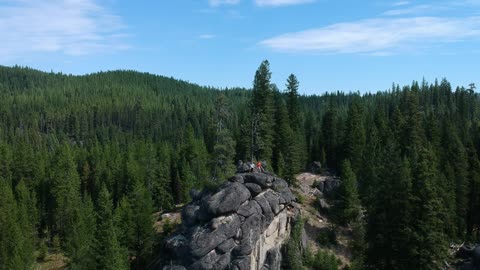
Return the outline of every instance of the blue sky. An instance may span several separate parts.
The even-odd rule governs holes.
[[[0,0],[0,64],[28,66],[42,70],[78,74],[117,69],[133,69],[182,79],[203,85],[223,87],[251,87],[255,71],[263,58],[270,61],[273,81],[283,90],[288,74],[293,73],[299,78],[301,92],[307,94],[319,94],[329,91],[375,91],[388,89],[394,81],[402,85],[424,78],[429,82],[446,77],[454,86],[480,82],[478,68],[480,57],[480,0],[424,1],[265,0],[172,0],[150,1],[90,0]]]

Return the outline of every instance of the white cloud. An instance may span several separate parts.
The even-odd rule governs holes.
[[[395,3],[394,2],[393,6],[402,6],[410,4],[410,2],[408,1],[400,1]]]
[[[444,14],[447,14],[444,12],[449,12],[453,15],[456,11],[460,11],[468,8],[474,10],[480,4],[480,0],[455,0],[451,1],[443,1],[438,3],[430,4],[425,4],[405,6],[410,4],[410,2],[398,2],[392,5],[397,8],[384,12],[383,15],[392,16],[410,15],[414,14],[421,15],[431,14],[441,12]]]
[[[435,6],[429,5],[418,5],[416,6],[415,6],[404,8],[390,10],[383,13],[383,15],[392,16],[406,15],[413,14],[417,14],[431,11],[435,11],[441,9],[445,9],[446,7]]]
[[[200,34],[198,38],[201,39],[212,39],[216,37],[215,35],[211,34],[202,34],[201,36]]]
[[[125,29],[120,18],[99,5],[93,0],[67,0],[63,1],[53,0],[38,1],[34,0],[9,0],[0,2],[0,59],[14,59],[30,53],[58,52],[70,55],[84,55],[99,52],[120,50],[128,47],[124,42],[126,34],[121,31]]]
[[[293,5],[309,3],[315,2],[317,0],[254,0],[255,4],[262,7],[269,6],[282,6]],[[239,4],[241,0],[209,0],[209,5],[213,7],[215,7],[223,5],[235,5]]]
[[[277,51],[288,52],[333,53],[357,53],[377,55],[386,55],[399,52],[404,49],[426,48],[430,45],[436,45],[480,38],[480,17],[454,18],[424,17],[416,17],[412,18],[393,18],[370,19],[351,22],[334,24],[320,28],[280,35],[260,42],[260,45]]]
[[[222,5],[235,5],[241,2],[239,1],[241,0],[209,0],[209,4],[214,7]]]
[[[311,3],[316,1],[314,0],[255,0],[256,5],[261,6],[280,6],[293,5]]]

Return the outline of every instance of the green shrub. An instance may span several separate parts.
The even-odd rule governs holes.
[[[48,246],[46,244],[44,239],[42,239],[39,244],[39,247],[38,260],[42,261],[46,261],[45,260],[48,254]]]
[[[287,261],[289,269],[296,270],[302,270],[304,269],[303,265],[301,247],[301,237],[304,224],[304,220],[300,217],[295,220],[291,233],[289,241],[288,239],[286,254],[287,252]]]
[[[306,246],[308,247],[304,250],[303,257],[303,264],[308,267],[312,267],[314,262],[315,257],[314,256],[310,247],[311,246]]]
[[[295,197],[297,198],[297,202],[301,204],[304,204],[305,202],[305,197],[299,193],[298,192],[294,192]]]
[[[163,231],[164,235],[169,235],[173,233],[176,229],[177,225],[176,223],[171,221],[168,219],[166,219],[163,225]]]
[[[336,245],[337,243],[337,237],[334,228],[326,228],[320,232],[317,239],[320,245],[325,246],[327,247]]]
[[[316,253],[314,260],[312,269],[317,270],[338,270],[339,263],[338,262],[335,256],[329,252],[320,250]]]

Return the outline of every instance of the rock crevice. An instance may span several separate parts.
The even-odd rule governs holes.
[[[214,191],[203,190],[202,192],[195,191],[191,192],[193,201],[184,207],[182,214],[182,228],[174,235],[167,240],[167,247],[175,254],[177,267],[188,269],[235,269],[239,270],[256,269],[266,270],[271,269],[279,269],[281,261],[281,247],[289,237],[292,219],[297,214],[294,205],[295,198],[291,192],[285,180],[268,173],[238,173]]]

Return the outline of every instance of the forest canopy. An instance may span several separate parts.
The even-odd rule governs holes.
[[[72,269],[144,269],[157,258],[158,240],[155,236],[152,213],[172,210],[176,204],[189,202],[189,189],[219,184],[233,174],[236,161],[263,160],[268,168],[295,185],[294,176],[314,160],[352,181],[345,191],[354,202],[345,200],[345,205],[361,204],[366,211],[366,250],[361,256],[364,269],[428,269],[432,261],[440,264],[450,241],[480,240],[480,100],[474,84],[454,89],[446,79],[429,83],[422,81],[401,87],[394,84],[387,91],[365,94],[337,92],[306,96],[298,94],[301,84],[293,74],[285,79],[285,86],[276,86],[270,82],[271,73],[268,61],[263,61],[255,74],[252,89],[216,89],[170,78],[132,71],[112,71],[79,76],[42,72],[24,67],[0,67],[0,221],[0,269],[26,269],[47,249],[65,253]],[[350,214],[341,217],[344,224],[351,221]]]

